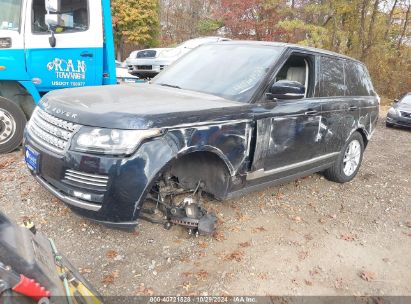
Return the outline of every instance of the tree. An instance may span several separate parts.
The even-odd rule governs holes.
[[[113,0],[112,4],[113,21],[115,44],[117,52],[117,57],[120,61],[123,56],[123,52],[124,44],[127,42],[135,43],[143,47],[150,47],[158,44],[159,29],[159,5],[158,0]]]

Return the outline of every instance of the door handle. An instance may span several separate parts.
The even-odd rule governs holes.
[[[305,115],[310,116],[314,116],[319,114],[319,112],[315,110],[309,110],[305,112]]]
[[[356,106],[350,106],[349,109],[349,111],[354,111],[358,110],[358,107]]]
[[[89,58],[93,57],[93,54],[92,53],[84,52],[79,55],[82,57],[89,57]]]

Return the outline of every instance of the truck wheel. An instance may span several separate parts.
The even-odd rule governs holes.
[[[339,183],[344,183],[349,182],[354,179],[358,172],[362,162],[364,149],[364,141],[362,135],[358,132],[354,132],[351,136],[347,141],[343,148],[334,165],[330,168],[325,171],[324,174],[327,179]]]
[[[0,96],[0,154],[8,153],[16,149],[22,142],[24,129],[27,121],[25,116],[23,112],[18,105]]]

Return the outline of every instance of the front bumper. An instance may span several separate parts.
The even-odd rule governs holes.
[[[411,118],[405,118],[400,116],[396,116],[388,114],[386,120],[387,124],[389,124],[395,126],[410,128],[411,128]]]
[[[150,75],[154,76],[162,71],[168,66],[170,65],[170,62],[166,60],[156,59],[158,58],[154,58],[142,59],[141,58],[137,59],[127,60],[128,69],[129,73],[134,74],[139,74]]]
[[[172,156],[172,150],[165,140],[160,137],[144,143],[131,157],[118,157],[102,155],[96,155],[67,151],[62,155],[52,152],[38,143],[26,132],[24,144],[39,153],[39,164],[37,172],[31,171],[36,180],[44,187],[68,206],[75,212],[90,219],[106,225],[121,228],[131,228],[136,226],[138,217],[147,192],[151,189],[154,182],[158,179],[159,173]],[[108,182],[101,184],[102,179]]]

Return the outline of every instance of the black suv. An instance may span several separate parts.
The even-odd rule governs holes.
[[[179,196],[183,195],[185,203],[189,204],[190,193],[206,193],[221,201],[275,184],[282,183],[317,172],[323,172],[328,179],[341,183],[352,181],[359,170],[365,148],[373,133],[379,115],[379,97],[375,92],[366,67],[360,62],[341,55],[321,50],[280,43],[232,41],[201,46],[182,58],[148,84],[98,87],[55,91],[44,96],[27,126],[24,145],[27,164],[38,182],[80,214],[103,223],[120,227],[132,227],[136,224],[145,202],[151,200],[173,211],[172,206],[183,201]]]

